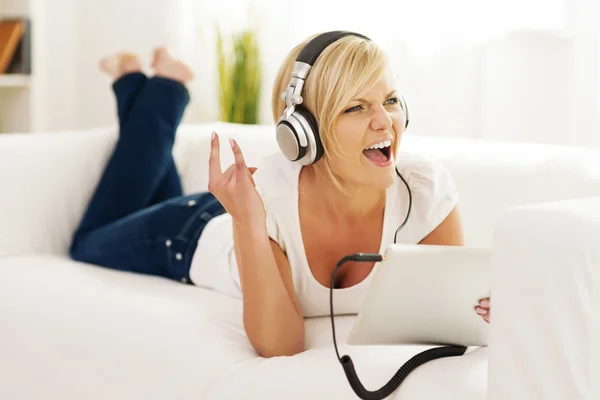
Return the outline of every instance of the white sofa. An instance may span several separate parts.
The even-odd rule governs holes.
[[[241,321],[241,302],[208,290],[155,277],[119,272],[72,261],[67,256],[67,246],[117,138],[115,128],[88,131],[5,135],[0,136],[0,392],[0,399],[15,400],[46,399],[356,399],[334,354],[329,318],[307,319],[307,350],[295,357],[259,358],[246,338]],[[470,349],[466,356],[436,360],[416,369],[390,398],[398,400],[431,399],[492,400],[537,399],[600,399],[600,361],[598,320],[600,269],[600,206],[594,196],[600,196],[600,150],[423,137],[406,135],[402,148],[439,159],[456,179],[468,246],[493,246],[495,262],[489,347]],[[251,166],[261,157],[277,150],[272,127],[213,123],[182,126],[177,136],[175,155],[186,192],[206,190],[210,132],[214,127],[221,135],[236,137]],[[340,353],[351,355],[363,384],[371,390],[380,388],[406,360],[426,348],[413,346],[350,347],[342,343]],[[343,343],[355,317],[337,317],[338,342]],[[233,161],[229,149],[223,143],[222,164]]]

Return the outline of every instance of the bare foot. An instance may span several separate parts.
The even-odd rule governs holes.
[[[154,70],[156,75],[174,80],[184,84],[193,79],[194,75],[190,68],[180,60],[177,60],[171,57],[166,48],[161,47],[154,50],[154,57],[151,66]]]
[[[127,73],[138,72],[142,70],[142,64],[139,57],[132,53],[119,53],[103,58],[100,62],[100,69],[112,77],[116,80]]]

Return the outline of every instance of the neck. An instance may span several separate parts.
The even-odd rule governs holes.
[[[363,186],[352,185],[346,182],[342,182],[345,189],[346,193],[341,192],[328,177],[323,176],[317,172],[313,166],[306,166],[301,172],[301,180],[303,184],[301,195],[307,195],[310,202],[318,202],[319,206],[323,213],[337,220],[355,220],[373,216],[373,214],[379,215],[383,210],[385,202],[385,189],[366,188]]]

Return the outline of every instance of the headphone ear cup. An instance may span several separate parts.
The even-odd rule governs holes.
[[[297,118],[283,119],[283,118],[279,120],[276,129],[276,139],[281,152],[291,161],[297,161],[305,156],[307,147],[300,146],[302,141],[299,136],[300,135],[305,136],[304,129],[299,124],[294,122]],[[302,130],[299,133],[298,130]]]
[[[306,136],[309,141],[313,141],[315,143],[316,153],[311,163],[314,163],[321,159],[324,153],[324,149],[320,137],[318,124],[315,118],[312,113],[305,108],[300,106],[296,106],[295,113],[302,117],[307,123],[310,129],[306,132]]]
[[[409,124],[409,112],[408,105],[405,99],[402,95],[400,95],[401,103],[401,105],[404,111],[405,117],[405,128],[406,130]]]

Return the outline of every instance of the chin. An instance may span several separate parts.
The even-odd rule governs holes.
[[[393,174],[387,174],[386,176],[382,176],[376,181],[378,182],[374,182],[376,187],[380,189],[386,189],[390,187],[394,184],[395,180]]]
[[[336,173],[337,168],[333,168],[334,175],[338,176],[342,181],[356,187],[384,190],[390,187],[394,184],[396,178],[395,165],[395,157],[389,155],[387,160],[380,162],[374,162],[363,156],[363,159],[357,164],[346,164],[337,170],[343,173]]]
[[[389,154],[388,159],[385,163],[374,163],[367,159],[367,166],[370,186],[374,186],[380,188],[387,188],[393,185],[396,176],[395,167],[395,157]]]
[[[386,189],[390,187],[394,184],[396,175],[395,170],[393,165],[388,167],[383,168],[379,168],[375,171],[369,171],[368,176],[363,181],[365,186],[371,187],[375,189]]]

